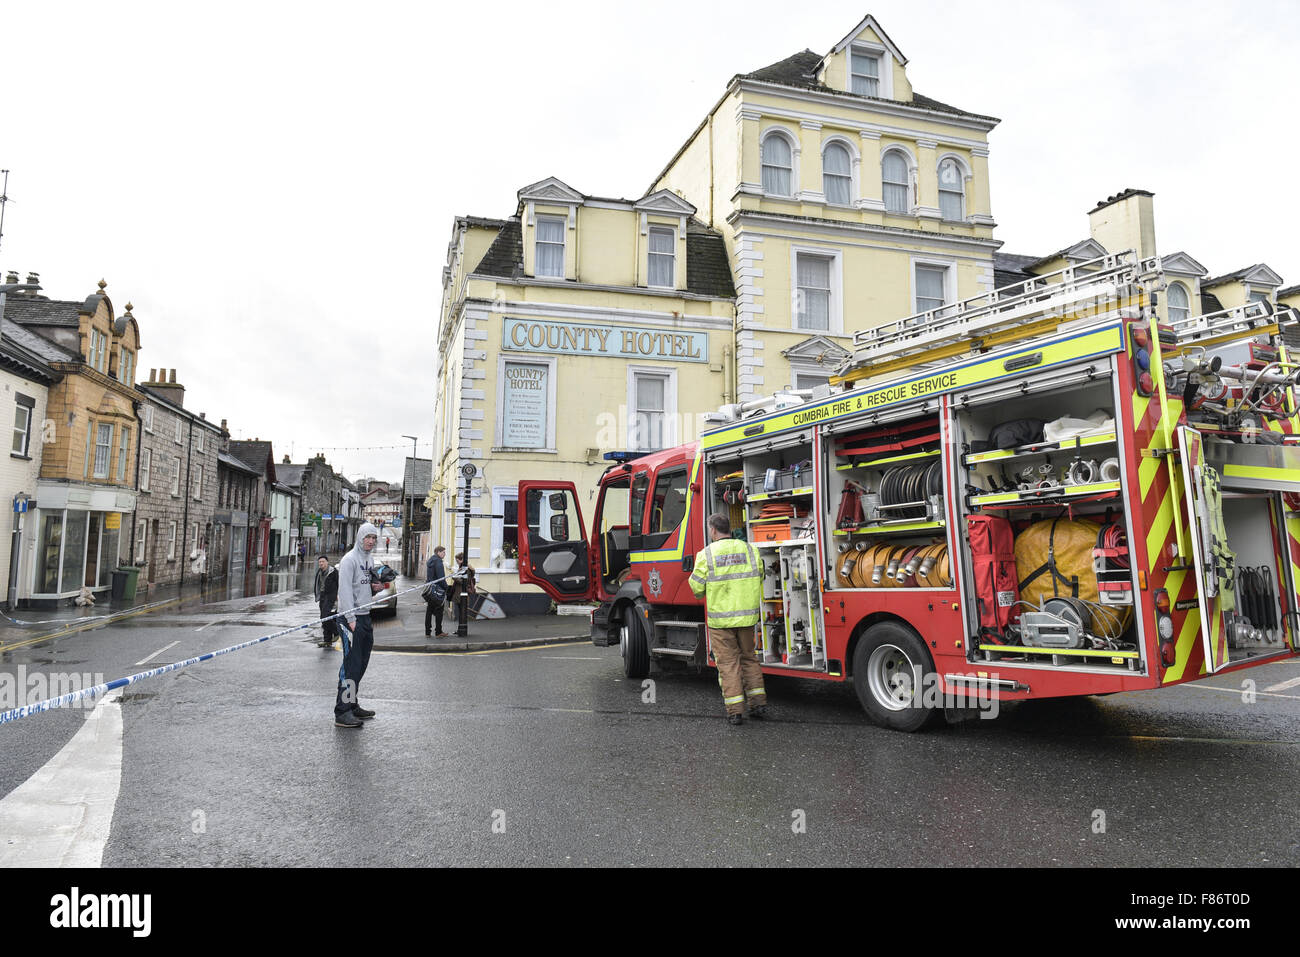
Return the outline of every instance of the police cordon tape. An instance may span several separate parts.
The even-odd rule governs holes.
[[[112,614],[89,616],[72,619],[57,619],[40,621],[15,619],[0,610],[0,618],[23,627],[47,626],[54,625],[65,627],[98,620],[103,620],[107,621],[131,614],[136,614],[163,605],[174,603],[178,599],[166,599],[156,602],[135,606]]]
[[[425,589],[431,583],[425,582],[389,596],[357,606],[353,609],[250,640],[229,647],[87,688],[33,704],[0,712],[0,724],[8,723],[30,715],[66,706],[83,698],[101,695],[174,670],[205,661],[319,625],[327,621],[346,618],[349,614],[398,596]],[[455,576],[447,576],[444,581],[451,579]]]

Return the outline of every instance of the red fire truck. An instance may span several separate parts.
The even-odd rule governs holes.
[[[852,682],[865,709],[878,724],[910,732],[960,705],[1152,689],[1292,657],[1300,650],[1300,431],[1296,388],[1300,367],[1290,362],[1282,336],[1300,317],[1264,302],[1162,325],[1155,307],[1165,284],[1157,262],[1125,252],[860,333],[830,392],[781,394],[716,412],[699,442],[642,456],[616,454],[601,480],[590,535],[572,482],[521,481],[520,580],[539,585],[558,602],[598,602],[591,633],[595,645],[620,644],[627,677],[644,678],[652,668],[710,668],[703,606],[686,585],[711,513],[730,514],[734,533],[758,545],[766,568],[757,654],[766,673]]]

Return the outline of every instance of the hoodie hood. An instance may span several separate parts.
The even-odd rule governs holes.
[[[355,552],[362,563],[367,565],[371,564],[371,560],[374,552],[367,552],[363,549],[362,545],[364,538],[368,535],[372,535],[376,536],[376,548],[380,534],[378,528],[374,525],[370,523],[363,523],[360,527],[357,537],[352,550]]]

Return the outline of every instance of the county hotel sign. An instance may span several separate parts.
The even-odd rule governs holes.
[[[708,361],[708,337],[706,333],[647,329],[641,328],[525,319],[504,317],[502,348],[509,351],[596,356],[630,359],[704,363]]]

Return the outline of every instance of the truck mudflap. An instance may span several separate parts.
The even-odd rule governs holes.
[[[611,621],[613,610],[613,602],[602,602],[591,615],[591,640],[594,646],[605,647],[619,643],[617,631]]]

